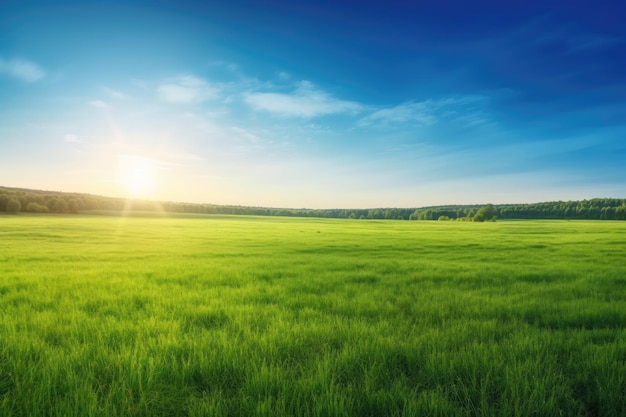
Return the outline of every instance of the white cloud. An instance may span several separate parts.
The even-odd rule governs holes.
[[[431,99],[419,102],[412,101],[403,103],[393,107],[385,108],[376,111],[358,121],[358,125],[362,127],[375,125],[382,126],[388,126],[393,124],[412,123],[423,125],[431,125],[444,118],[450,118],[452,117],[456,119],[467,118],[469,114],[476,115],[476,104],[486,98],[480,96],[466,96],[462,97],[454,97],[435,100]],[[475,118],[471,119],[476,122]],[[481,120],[480,123],[486,122]]]
[[[45,72],[36,64],[32,62],[20,59],[5,60],[0,57],[0,74],[6,74],[27,82],[36,82],[45,76]]]
[[[358,122],[359,125],[366,126],[379,123],[384,125],[412,121],[427,125],[432,124],[436,121],[428,102],[419,102],[417,103],[404,103],[394,107],[379,110],[365,117]]]
[[[185,104],[201,102],[219,97],[220,89],[211,85],[204,80],[193,76],[181,76],[168,81],[162,84],[157,88],[157,92],[160,99],[168,102]]]
[[[337,99],[325,92],[317,89],[309,81],[302,81],[294,92],[290,94],[278,93],[250,93],[245,96],[246,103],[257,110],[261,110],[287,117],[298,117],[309,118],[338,113],[356,113],[362,110],[363,106],[356,102],[348,101]]]
[[[202,157],[195,154],[189,153],[168,153],[168,156],[173,159],[177,160],[190,161],[202,161],[206,159]]]
[[[78,137],[77,135],[73,134],[65,134],[64,137],[64,142],[69,143],[78,143],[82,142]]]
[[[129,96],[119,91],[106,87],[102,87],[102,90],[106,92],[111,98],[118,100],[126,100],[130,98]]]
[[[140,88],[144,90],[149,90],[149,86],[147,81],[142,79],[134,78],[132,80],[131,78],[131,83],[135,86]]]
[[[109,105],[105,102],[101,100],[94,100],[89,102],[89,104],[93,107],[103,109],[109,108]]]
[[[252,143],[256,143],[260,141],[260,140],[259,136],[245,129],[238,127],[230,127],[231,131],[237,136],[243,139]]]

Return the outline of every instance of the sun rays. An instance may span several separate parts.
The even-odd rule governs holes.
[[[158,162],[144,157],[133,155],[120,155],[118,158],[119,166],[117,182],[125,192],[128,198],[135,199],[151,198],[155,197],[158,187],[158,173],[159,169]]]

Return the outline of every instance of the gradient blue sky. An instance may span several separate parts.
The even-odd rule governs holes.
[[[351,1],[35,1],[1,0],[0,5],[0,185],[121,196],[130,194],[124,183],[129,171],[139,169],[152,180],[142,196],[163,200],[284,207],[410,207],[454,203],[508,203],[626,196],[626,3],[619,1],[506,2],[502,1],[373,2]]]

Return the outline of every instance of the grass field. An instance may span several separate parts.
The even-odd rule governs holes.
[[[626,416],[626,222],[538,221],[484,223],[373,221],[238,217],[124,218],[93,216],[1,216],[0,221],[0,416],[560,416]]]

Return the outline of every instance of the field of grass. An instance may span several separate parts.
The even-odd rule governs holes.
[[[538,221],[484,223],[373,221],[238,217],[124,218],[97,216],[0,216],[0,416],[578,416],[626,416],[626,222]]]

